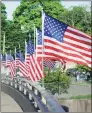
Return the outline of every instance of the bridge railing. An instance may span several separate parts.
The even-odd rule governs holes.
[[[3,84],[6,84],[14,88],[15,88],[21,92],[26,96],[28,97],[31,102],[32,102],[34,106],[37,110],[39,112],[65,112],[61,105],[53,95],[49,92],[45,90],[46,89],[42,87],[38,82],[34,83],[30,81],[25,79],[26,78],[16,77],[13,79],[9,76],[2,75],[2,79],[1,79]]]

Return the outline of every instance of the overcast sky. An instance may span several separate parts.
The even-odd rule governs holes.
[[[8,1],[10,0],[4,1],[2,0],[2,2],[6,5],[7,17],[8,19],[12,20],[12,16],[13,12],[16,8],[19,4],[20,6],[20,0],[18,1],[19,0],[13,1],[14,0]],[[63,1],[61,2],[63,6],[64,5],[66,8],[70,8],[72,6],[77,6],[81,5],[88,6],[90,9],[91,3],[90,1]]]

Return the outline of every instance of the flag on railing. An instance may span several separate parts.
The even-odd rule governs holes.
[[[28,71],[25,64],[25,60],[23,55],[20,49],[16,54],[16,58],[19,59],[18,62],[18,66],[20,71],[23,75],[23,76],[27,78],[28,76]]]
[[[28,44],[27,45],[27,53],[26,60],[27,68],[29,65],[29,75],[32,82],[33,80],[33,82],[41,80],[44,76],[42,70],[42,68],[40,64],[36,58],[34,52],[34,46],[31,40],[30,40]]]
[[[19,53],[17,52],[16,51],[15,63],[15,67],[18,68],[19,68],[19,61],[20,61],[19,57]]]
[[[13,79],[15,75],[15,68],[14,59],[12,55],[8,54],[6,55],[7,65],[10,69],[11,75]]]
[[[45,13],[43,13],[44,18],[43,22],[44,21],[43,27],[44,29],[44,50],[46,55],[49,55],[54,56],[60,59],[62,59],[63,57],[64,60],[73,62],[89,66],[90,68],[91,66],[91,62],[92,64],[91,57],[92,59],[91,51],[92,53],[91,44],[92,44],[91,41],[91,37],[80,31],[71,27],[68,25],[50,16]]]
[[[1,53],[1,64],[2,66],[6,66],[6,55],[2,55]]]
[[[42,58],[42,34],[41,30],[36,29],[36,56],[41,62]],[[56,58],[54,57],[53,59],[53,56],[49,56],[44,54],[43,63],[44,66],[49,68],[50,69],[54,68],[55,64],[55,61],[52,60]]]

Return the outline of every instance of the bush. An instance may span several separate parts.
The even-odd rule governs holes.
[[[52,94],[59,93],[59,94],[63,93],[67,93],[67,88],[68,90],[71,81],[71,77],[67,76],[64,72],[63,74],[60,69],[57,69],[52,72],[48,71],[48,72],[45,78],[44,79],[44,85],[46,89],[51,91]]]

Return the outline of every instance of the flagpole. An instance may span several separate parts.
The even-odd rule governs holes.
[[[4,32],[3,43],[3,55],[5,51],[5,30]]]
[[[6,66],[5,66],[7,69],[7,53],[5,51],[6,61]],[[7,73],[7,75],[8,75],[8,74]]]
[[[37,58],[37,48],[38,40],[37,31],[37,27],[36,29],[36,47],[35,45],[36,49],[36,60]]]
[[[11,49],[10,51],[10,56],[11,54]]]
[[[43,7],[42,10],[42,65],[43,75],[44,77],[44,67],[43,62],[44,64],[43,60],[44,61],[43,57],[44,59],[44,16],[45,16],[43,11]],[[42,85],[44,88],[44,78],[42,78]]]
[[[6,61],[6,67],[7,65],[7,53],[5,51]]]
[[[16,46],[15,48],[15,77],[16,75]]]
[[[36,32],[35,23],[34,25],[34,53],[35,61],[36,59],[36,50],[35,52],[36,48],[35,50],[36,41],[35,43],[36,39],[35,41],[36,34],[35,36]],[[36,77],[36,61],[35,62],[34,61],[35,69],[35,80],[37,80]]]
[[[27,49],[27,43],[25,38],[25,64],[26,66],[26,61]]]
[[[19,51],[20,49],[20,43],[19,45]]]
[[[35,50],[35,30],[36,32],[35,28],[35,24],[34,27],[34,52]]]

